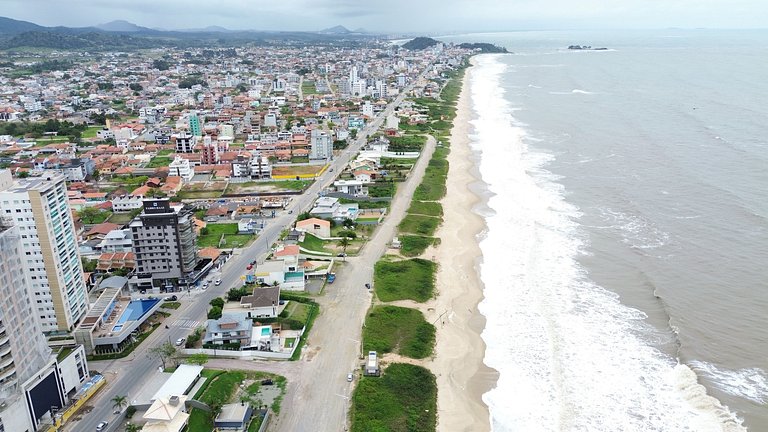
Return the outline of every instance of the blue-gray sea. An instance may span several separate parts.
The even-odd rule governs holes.
[[[768,151],[768,31],[662,30],[621,32],[519,32],[464,35],[442,38],[446,41],[490,42],[504,46],[515,54],[478,56],[468,74],[472,107],[472,144],[489,197],[481,212],[488,228],[480,240],[485,298],[479,309],[488,318],[483,337],[487,345],[485,362],[501,373],[497,386],[483,397],[490,408],[493,431],[768,431]],[[603,51],[577,51],[565,49],[573,44],[610,48]]]

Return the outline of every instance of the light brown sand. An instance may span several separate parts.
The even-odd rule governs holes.
[[[438,297],[434,304],[435,311],[427,316],[436,316],[437,338],[435,358],[429,367],[437,377],[438,391],[438,431],[464,431],[481,432],[490,430],[488,407],[482,402],[482,395],[495,386],[499,374],[483,364],[485,345],[480,335],[486,320],[476,309],[483,296],[483,286],[479,276],[477,264],[481,255],[477,236],[484,228],[484,220],[471,210],[481,199],[470,189],[470,185],[478,181],[477,172],[469,144],[471,110],[469,92],[469,79],[472,69],[466,72],[458,105],[457,115],[451,134],[451,151],[448,159],[450,167],[447,182],[447,195],[442,201],[444,212],[444,222],[438,233],[441,243],[434,253],[439,266],[437,277]]]

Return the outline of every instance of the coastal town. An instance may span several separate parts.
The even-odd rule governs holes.
[[[436,430],[438,419],[438,383],[429,363],[434,360],[438,327],[448,319],[449,309],[435,309],[440,238],[453,120],[468,58],[482,49],[421,39],[415,48],[372,37],[357,38],[346,36],[320,43],[289,41],[226,47],[206,46],[120,50],[12,49],[0,69],[0,278],[3,282],[0,431],[211,431],[396,430],[408,420],[410,430]]]

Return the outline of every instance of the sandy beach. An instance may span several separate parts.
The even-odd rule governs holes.
[[[485,345],[480,335],[485,325],[485,319],[476,309],[483,296],[483,286],[479,276],[478,264],[481,258],[481,251],[478,244],[478,236],[485,227],[484,220],[472,210],[482,200],[472,189],[479,181],[479,175],[470,146],[469,134],[471,130],[471,103],[469,91],[471,68],[465,74],[458,105],[457,114],[451,133],[451,151],[448,158],[450,166],[447,182],[447,194],[442,201],[444,212],[444,222],[437,234],[442,242],[433,253],[440,264],[437,276],[438,297],[436,301],[434,314],[439,317],[435,323],[437,330],[436,355],[430,367],[437,377],[438,393],[438,431],[469,431],[478,432],[490,430],[489,412],[481,396],[496,385],[497,372],[483,364]]]

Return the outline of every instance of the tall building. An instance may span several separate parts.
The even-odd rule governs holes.
[[[35,431],[45,422],[50,420],[54,410],[62,407],[67,403],[69,391],[72,395],[87,378],[88,372],[84,351],[79,347],[60,362],[52,355],[42,331],[32,294],[31,277],[24,264],[23,238],[18,226],[13,226],[14,220],[6,217],[0,220],[0,431]]]
[[[313,129],[311,133],[311,146],[310,148],[309,159],[316,160],[321,160],[323,159],[328,160],[332,159],[333,144],[329,132],[324,130],[317,129]]]
[[[10,218],[18,228],[23,250],[22,263],[29,272],[33,299],[37,308],[36,314],[40,321],[44,332],[71,331],[88,309],[87,292],[73,222],[68,203],[64,176],[59,175],[18,180],[14,181],[9,171],[3,169],[0,173],[0,216]]]
[[[218,163],[219,159],[219,142],[213,142],[210,135],[203,136],[203,143],[200,149],[201,157],[201,164],[205,165]]]
[[[175,149],[177,153],[192,153],[194,149],[196,142],[194,136],[182,131],[177,134],[173,134],[172,137],[175,142]]]
[[[140,289],[150,289],[154,287],[164,290],[174,289],[193,283],[196,276],[195,271],[198,261],[196,241],[192,211],[182,205],[172,206],[168,198],[158,200],[144,200],[143,211],[130,224],[133,248],[136,258],[136,275],[135,285]]]
[[[194,136],[202,136],[202,131],[200,117],[195,113],[189,114],[189,125],[190,133]]]

